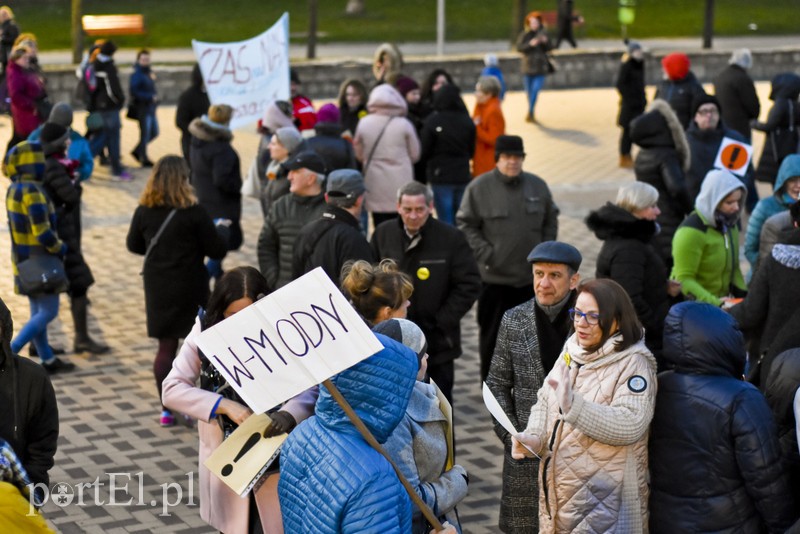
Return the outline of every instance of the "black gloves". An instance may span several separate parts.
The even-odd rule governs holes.
[[[267,438],[290,432],[295,427],[297,423],[292,415],[285,411],[278,411],[268,415],[272,420],[272,425],[263,432],[263,437]]]

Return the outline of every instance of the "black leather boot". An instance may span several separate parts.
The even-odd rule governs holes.
[[[87,316],[88,299],[85,295],[81,297],[76,297],[71,299],[71,310],[73,318],[75,333],[74,351],[77,353],[82,352],[88,352],[92,354],[104,354],[110,350],[108,346],[96,342],[88,335]]]

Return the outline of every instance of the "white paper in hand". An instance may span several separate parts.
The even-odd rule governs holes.
[[[484,381],[482,392],[485,405],[491,414],[503,428],[513,436],[516,436],[519,432],[514,426],[486,383]],[[522,442],[521,445],[533,454],[540,459],[542,458]]]

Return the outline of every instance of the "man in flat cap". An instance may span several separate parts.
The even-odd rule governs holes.
[[[414,293],[408,308],[408,318],[421,328],[429,343],[428,375],[439,387],[448,400],[453,403],[452,391],[454,382],[454,360],[462,355],[460,320],[468,313],[478,296],[481,288],[481,280],[471,248],[460,230],[431,216],[433,211],[433,194],[427,185],[412,180],[399,189],[397,207],[399,218],[383,222],[375,230],[370,243],[378,259],[390,258],[396,261],[400,269],[412,278],[414,286]]]
[[[539,390],[558,357],[570,330],[569,309],[574,305],[579,277],[578,271],[582,260],[580,252],[571,245],[556,241],[546,241],[536,246],[526,258],[532,266],[534,298],[505,312],[501,323],[494,354],[486,383],[516,428],[521,429],[525,427]],[[503,442],[505,448],[499,529],[507,533],[538,532],[538,459],[514,460],[511,455],[511,435],[495,421],[495,431]]]
[[[322,267],[338,288],[342,266],[349,260],[364,260],[371,263],[375,261],[372,249],[361,230],[359,220],[362,212],[364,197],[366,190],[363,176],[359,171],[350,169],[340,169],[332,172],[327,176],[325,200],[327,206],[321,217],[305,225],[298,236],[294,250],[292,280],[318,267]]]
[[[265,219],[258,241],[257,252],[259,267],[271,290],[275,290],[292,281],[292,267],[294,247],[298,235],[304,225],[320,217],[326,207],[322,186],[325,177],[326,167],[324,160],[315,152],[307,150],[300,152],[282,165],[289,171],[290,194],[281,197],[275,201]]]
[[[495,148],[496,168],[475,178],[466,188],[461,206],[456,217],[458,226],[465,234],[478,262],[483,283],[478,301],[479,347],[481,363],[481,380],[486,380],[501,320],[505,311],[532,298],[534,294],[530,282],[530,269],[525,257],[538,243],[557,239],[559,211],[544,180],[521,169],[525,156],[522,139],[518,136],[498,136]]]

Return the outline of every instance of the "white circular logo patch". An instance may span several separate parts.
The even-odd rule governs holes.
[[[645,378],[638,375],[636,375],[631,377],[628,381],[628,386],[631,391],[635,393],[640,393],[644,391],[647,387],[647,382]]]

